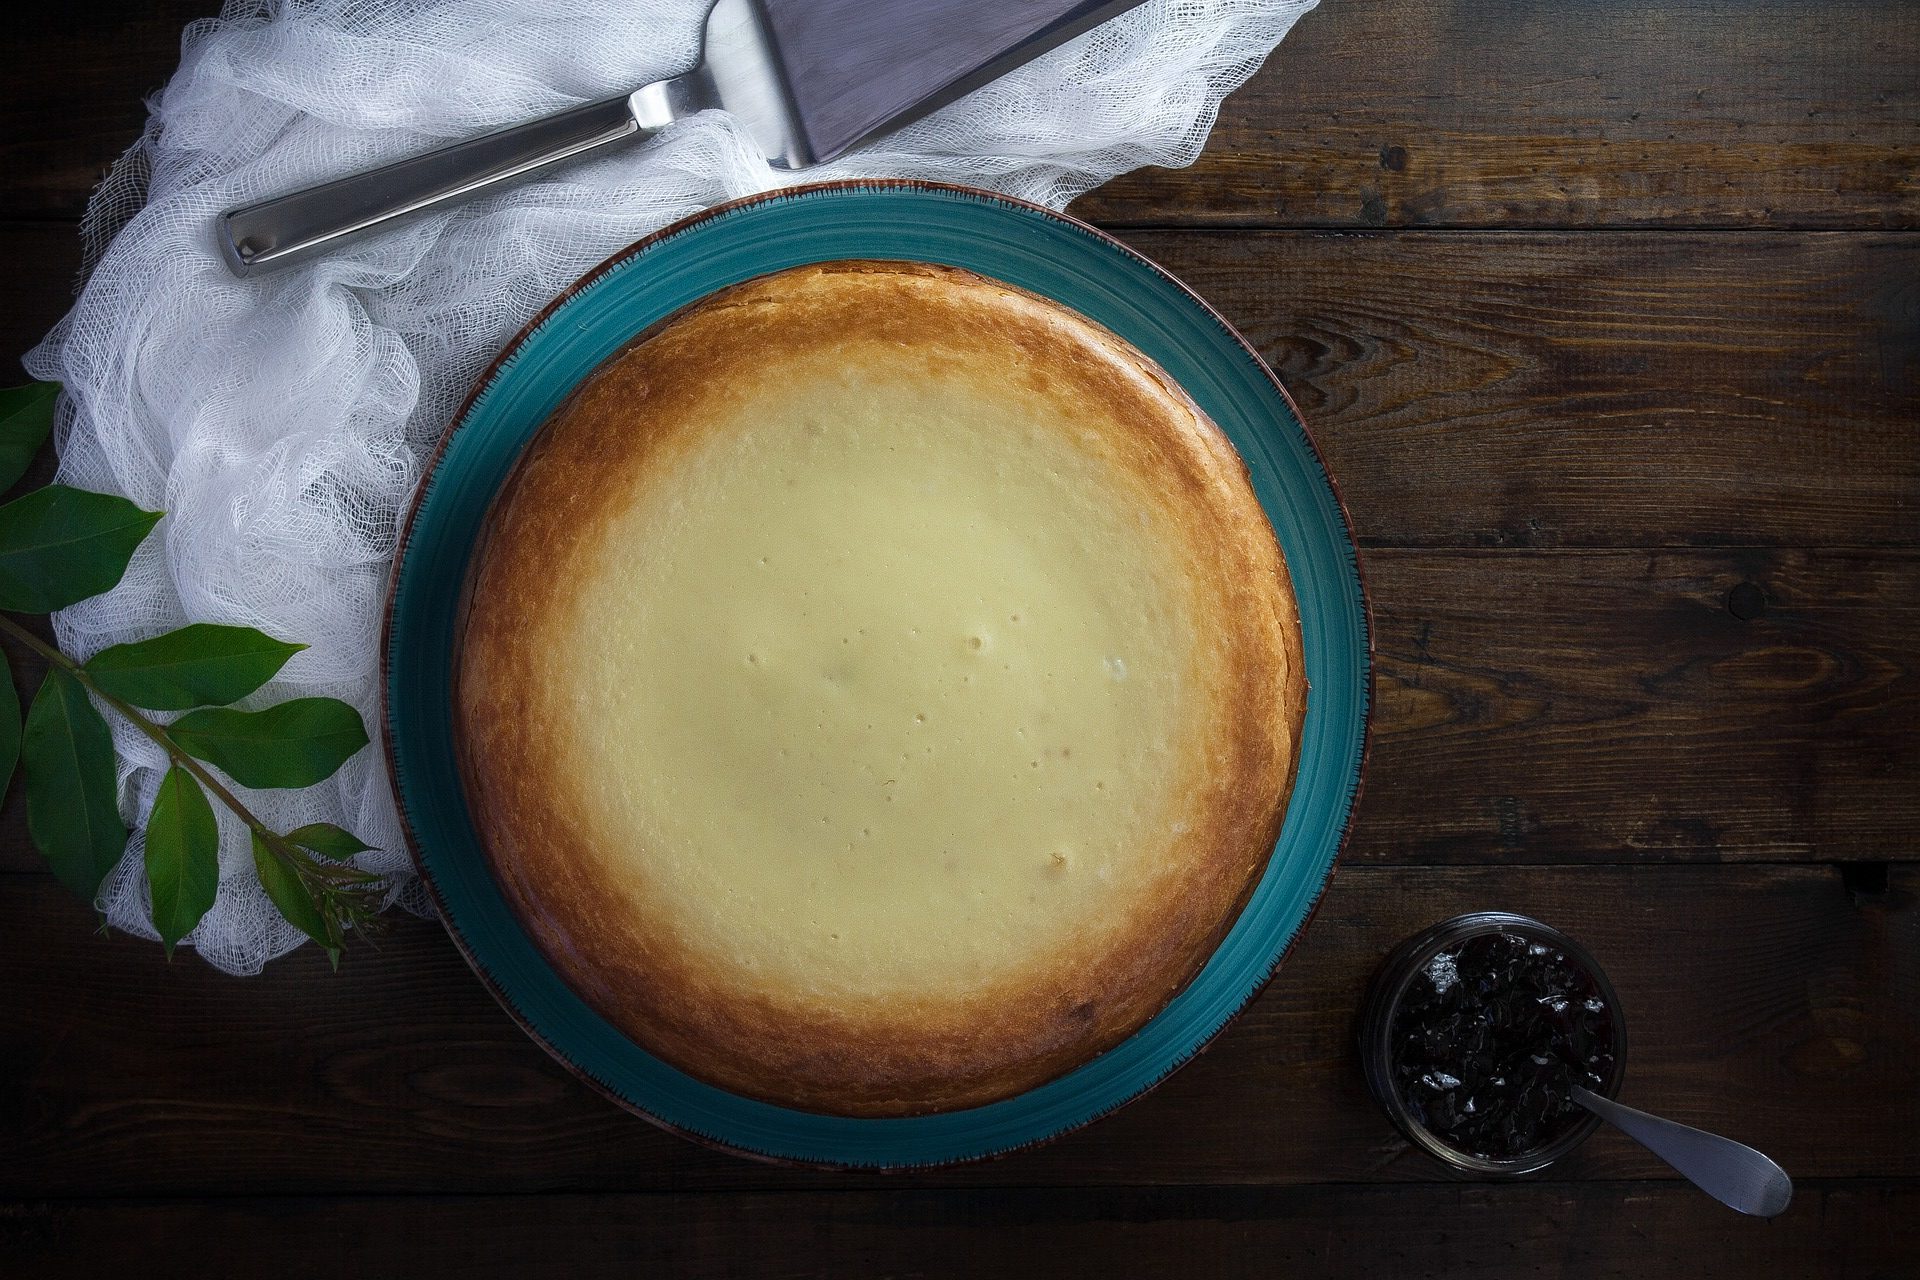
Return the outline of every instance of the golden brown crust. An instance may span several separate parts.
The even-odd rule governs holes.
[[[1299,620],[1284,562],[1236,452],[1166,375],[1118,338],[1051,304],[954,268],[848,261],[795,269],[726,289],[642,336],[585,381],[542,429],[501,491],[473,561],[455,669],[455,735],[470,811],[507,900],[556,970],[600,1013],[643,1047],[696,1076],[737,1092],[798,1108],[850,1115],[900,1115],[990,1103],[1055,1077],[1124,1039],[1162,1008],[1198,971],[1251,895],[1275,843],[1293,780],[1307,695]],[[1210,640],[1200,684],[1213,704],[1202,816],[1169,850],[1179,891],[1136,894],[1127,920],[1073,954],[964,996],[852,1008],[790,990],[756,988],[690,954],[633,885],[612,883],[556,772],[568,714],[550,704],[541,666],[568,587],[646,475],[697,436],[698,426],[775,353],[826,360],[866,343],[913,346],[933,370],[966,342],[996,343],[1027,386],[1098,407],[1103,429],[1085,442],[1137,481],[1136,500],[1163,505],[1204,551],[1195,561]]]

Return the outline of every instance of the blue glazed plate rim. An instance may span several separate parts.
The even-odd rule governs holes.
[[[1287,391],[1244,337],[1198,295],[1158,265],[1116,239],[1075,218],[1012,197],[968,187],[910,180],[866,179],[784,188],[719,205],[670,225],[615,254],[584,275],[527,322],[486,369],[437,442],[401,524],[385,602],[381,649],[383,744],[401,826],[414,867],[462,957],[525,1033],[572,1073],[617,1104],[663,1128],[702,1144],[768,1162],[827,1168],[920,1168],[994,1158],[1044,1143],[1088,1125],[1151,1091],[1227,1029],[1271,980],[1313,919],[1348,839],[1370,746],[1373,667],[1373,631],[1371,611],[1346,509],[1318,448]],[[1064,1076],[1015,1097],[972,1110],[929,1117],[862,1119],[817,1116],[725,1093],[676,1071],[619,1037],[626,1054],[646,1061],[649,1071],[673,1076],[685,1090],[714,1094],[744,1109],[791,1117],[799,1126],[847,1131],[936,1123],[948,1127],[939,1141],[892,1143],[877,1157],[857,1142],[821,1141],[817,1136],[770,1143],[762,1133],[751,1138],[709,1118],[705,1126],[685,1122],[685,1099],[668,1099],[668,1105],[584,1065],[563,1043],[568,1027],[548,1028],[517,997],[484,953],[489,944],[471,939],[433,866],[437,856],[419,836],[401,758],[404,753],[395,660],[396,636],[404,637],[408,566],[424,511],[430,513],[436,483],[459,434],[529,346],[572,306],[643,257],[690,236],[725,234],[729,219],[758,210],[837,198],[879,196],[911,203],[929,200],[978,206],[1030,220],[1038,234],[1084,238],[1097,244],[1119,264],[1115,272],[1198,311],[1259,375],[1278,412],[1276,421],[1260,425],[1220,423],[1246,456],[1241,434],[1264,436],[1292,428],[1308,486],[1330,505],[1321,514],[1334,539],[1341,576],[1323,599],[1300,598],[1304,623],[1311,605],[1337,610],[1356,636],[1349,655],[1359,666],[1341,697],[1355,699],[1341,761],[1345,778],[1345,799],[1333,821],[1317,834],[1318,865],[1306,867],[1312,883],[1282,941],[1255,971],[1242,972],[1235,978],[1245,989],[1213,1027],[1155,1052],[1150,1066],[1090,1106],[1072,1108],[1073,1114],[1022,1126],[1004,1115],[1035,1096],[1060,1087],[1151,1032],[1177,1005],[1213,979],[1217,960],[1250,918],[1270,909],[1268,889],[1283,872],[1280,852],[1288,848],[1305,768],[1289,805],[1289,820],[1259,887],[1214,956],[1169,1005],[1128,1041]],[[957,1140],[969,1118],[988,1113],[1001,1115],[993,1137]],[[1248,465],[1257,474],[1275,468],[1263,442]],[[634,335],[690,303],[684,301],[631,326]],[[847,250],[809,260],[904,256]],[[950,264],[991,276],[1000,274],[977,263],[951,260]],[[1309,692],[1308,726],[1315,725],[1315,696]],[[736,277],[744,279],[791,264],[779,264]],[[1110,325],[1158,355],[1120,325]],[[1264,493],[1261,501],[1275,519],[1274,508]],[[1315,685],[1323,700],[1334,691]],[[1278,518],[1275,533],[1287,544]],[[464,798],[452,801],[464,815]],[[602,1022],[602,1031],[619,1036]]]

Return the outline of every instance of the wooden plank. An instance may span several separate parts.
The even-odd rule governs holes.
[[[982,1167],[875,1182],[751,1166],[667,1137],[591,1096],[517,1033],[430,923],[401,921],[381,954],[355,953],[337,977],[309,953],[239,983],[139,942],[91,936],[86,911],[42,875],[0,876],[0,957],[11,977],[0,1037],[0,1194],[37,1199],[0,1206],[0,1269],[11,1275],[260,1271],[337,1274],[342,1260],[410,1273],[646,1264],[747,1274],[1160,1272],[1553,1275],[1904,1275],[1920,1268],[1913,1227],[1920,1172],[1920,909],[1914,904],[1916,499],[1920,497],[1920,249],[1905,235],[1781,236],[1776,229],[1918,227],[1920,12],[1902,0],[1706,0],[1546,11],[1504,0],[1342,1],[1316,12],[1237,98],[1194,171],[1137,173],[1080,202],[1077,212],[1130,226],[1752,228],[1710,235],[1135,236],[1247,328],[1300,396],[1355,510],[1379,610],[1380,710],[1373,771],[1349,863],[1283,978],[1212,1051],[1135,1108],[1051,1147]],[[1757,1142],[1802,1178],[1795,1209],[1768,1226],[1724,1214],[1621,1139],[1598,1137],[1544,1184],[1452,1186],[1398,1143],[1360,1088],[1348,1042],[1364,978],[1390,942],[1439,915],[1496,904],[1565,924],[1597,949],[1620,985],[1635,1038],[1630,1099]],[[214,0],[110,1],[81,10],[35,9],[14,27],[15,74],[0,95],[1,215],[69,218],[145,116],[139,100],[172,70],[180,25]],[[78,249],[68,224],[0,228],[11,261],[0,357],[24,350],[62,310]],[[1848,866],[1541,866],[1546,861],[1861,859]],[[0,870],[30,870],[17,797],[0,818]],[[642,1194],[443,1197],[559,1188]],[[105,1194],[246,1199],[44,1202]],[[1402,862],[1497,864],[1387,871]]]
[[[1365,1092],[1352,1047],[1354,1015],[1370,974],[1389,947],[1416,929],[1467,909],[1511,908],[1561,925],[1593,948],[1617,984],[1632,1043],[1627,1100],[1756,1143],[1799,1178],[1920,1175],[1920,913],[1911,866],[1895,864],[1883,892],[1853,894],[1831,867],[1343,869],[1282,976],[1209,1051],[1135,1106],[1048,1147],[966,1169],[897,1177],[891,1186],[1381,1182],[1434,1182],[1439,1168],[1401,1142]],[[9,974],[8,1014],[0,1023],[0,1197],[155,1195],[872,1187],[870,1180],[772,1168],[706,1150],[656,1130],[592,1094],[523,1037],[464,966],[436,924],[400,921],[377,953],[355,948],[336,976],[311,948],[247,982],[216,974],[187,955],[167,965],[154,945],[91,934],[84,910],[47,877],[0,877],[0,970]],[[1556,1171],[1565,1180],[1671,1178],[1670,1171],[1623,1138],[1599,1134]]]
[[[1342,486],[1363,543],[1370,546],[1920,545],[1920,238],[1844,234],[1235,234],[1187,232],[1131,235],[1245,330],[1292,390]],[[61,231],[17,224],[0,228],[0,247],[19,267],[9,278],[8,356],[24,349],[63,311],[77,250]]]
[[[1920,222],[1920,10],[1906,0],[1749,0],[1666,0],[1656,5],[1532,5],[1510,0],[1338,0],[1308,14],[1249,84],[1226,102],[1201,160],[1190,171],[1142,170],[1114,181],[1075,206],[1082,216],[1113,223],[1311,226],[1555,226],[1913,227]]]
[[[1212,302],[1253,341],[1295,396],[1347,499],[1365,545],[1916,545],[1920,519],[1920,239],[1869,235],[1413,233],[1373,235],[1164,233],[1128,236]]]
[[[1920,859],[1920,643],[1920,555],[1910,552],[1686,551],[1442,551],[1382,549],[1364,556],[1377,628],[1376,734],[1349,860],[1390,864]],[[26,844],[17,803],[0,813],[0,871],[39,871],[42,862]],[[14,654],[26,691],[37,684],[37,658]]]
[[[1920,559],[1909,553],[1793,552],[1754,549],[1716,552],[1475,553],[1380,550],[1364,555],[1377,626],[1375,740],[1351,853],[1356,862],[1440,862],[1920,858],[1920,622]]]
[[[1609,5],[1538,7],[1507,0],[1404,0],[1391,4],[1343,0],[1309,13],[1250,84],[1226,103],[1203,158],[1191,171],[1142,170],[1079,202],[1081,215],[1116,223],[1324,226],[1626,226],[1911,227],[1920,221],[1915,85],[1920,83],[1920,17],[1906,0],[1760,0],[1732,7],[1717,0],[1669,0],[1658,7]],[[107,165],[135,138],[145,117],[141,99],[161,86],[176,64],[180,27],[218,9],[213,0],[112,1],[83,8],[42,6],[25,12],[13,29],[14,73],[0,98],[0,161],[11,175],[0,216],[75,216]]]
[[[28,380],[19,358],[41,341],[47,331],[70,308],[81,259],[81,244],[76,226],[68,222],[0,222],[0,255],[10,265],[0,276],[0,387]]]
[[[188,22],[218,13],[220,0],[104,0],[84,6],[31,5],[9,15],[10,75],[0,94],[0,164],[10,177],[0,201],[0,216],[17,218],[78,217],[88,197],[112,163],[135,141],[146,121],[145,99],[161,89],[179,62],[182,29]]]
[[[134,1259],[146,1280],[249,1274],[324,1280],[359,1271],[398,1275],[697,1274],[774,1278],[830,1275],[1111,1277],[1117,1275],[1285,1276],[1294,1274],[1590,1278],[1611,1277],[1892,1277],[1920,1265],[1910,1221],[1920,1208],[1920,1186],[1888,1182],[1803,1184],[1788,1212],[1770,1223],[1741,1218],[1689,1188],[1665,1184],[1163,1189],[911,1191],[865,1183],[857,1189],[770,1194],[220,1200],[208,1202],[34,1203],[0,1206],[0,1253],[13,1259],[15,1277],[93,1277],[122,1271]],[[1655,1245],[1626,1273],[1620,1265],[1628,1241]]]

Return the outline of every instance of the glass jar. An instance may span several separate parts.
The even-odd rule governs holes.
[[[1568,1128],[1539,1146],[1511,1158],[1482,1157],[1454,1146],[1423,1126],[1410,1110],[1395,1084],[1391,1030],[1404,995],[1441,952],[1453,950],[1469,939],[1488,934],[1513,934],[1562,952],[1568,964],[1590,979],[1611,1015],[1612,1067],[1595,1091],[1609,1098],[1616,1096],[1624,1074],[1626,1043],[1624,1020],[1616,992],[1595,960],[1584,948],[1557,929],[1529,917],[1503,912],[1477,912],[1448,919],[1412,936],[1392,952],[1375,975],[1362,1008],[1359,1042],[1362,1065],[1373,1094],[1395,1125],[1413,1145],[1461,1173],[1494,1178],[1517,1177],[1542,1170],[1578,1146],[1600,1123],[1598,1116],[1583,1112]]]

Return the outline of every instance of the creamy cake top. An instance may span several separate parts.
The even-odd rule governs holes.
[[[497,876],[535,939],[574,988],[641,1045],[710,1082],[789,1105],[854,1114],[893,1114],[975,1104],[1038,1083],[1111,1045],[1152,1016],[1206,959],[1266,865],[1291,780],[1305,693],[1297,618],[1275,540],[1228,442],[1162,372],[1115,336],[1056,305],[951,268],[837,262],[737,285],[660,326],[601,367],[540,432],[498,500],[473,568],[457,673],[459,733],[471,809]]]

